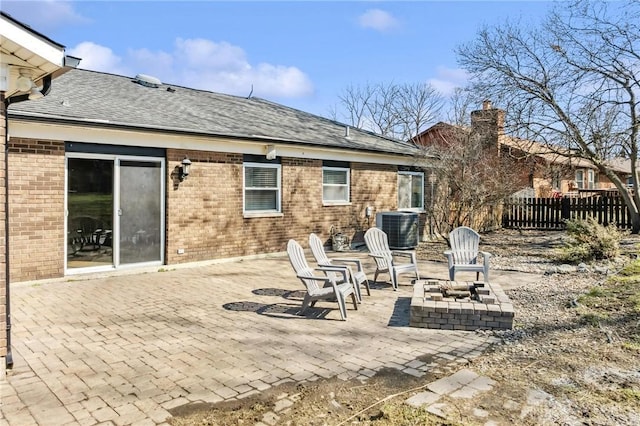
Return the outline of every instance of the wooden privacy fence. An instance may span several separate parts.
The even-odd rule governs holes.
[[[620,228],[631,228],[630,215],[621,197],[603,196],[576,198],[565,197],[561,198],[521,198],[508,200],[504,205],[502,223],[504,228],[534,229],[549,230],[559,230],[565,228],[565,220],[570,219],[593,217],[601,224],[606,225],[614,223]]]

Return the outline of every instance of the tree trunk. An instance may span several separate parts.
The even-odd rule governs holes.
[[[620,182],[614,182],[618,188],[620,194],[623,199],[629,213],[630,218],[632,227],[631,232],[633,234],[640,234],[640,211],[638,210],[638,206],[635,202],[635,198],[624,188],[618,187]],[[637,187],[633,189],[637,191]]]

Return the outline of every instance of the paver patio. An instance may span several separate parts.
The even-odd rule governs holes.
[[[245,397],[283,382],[335,377],[346,379],[370,377],[383,367],[397,368],[413,375],[420,375],[436,366],[416,359],[427,354],[445,363],[456,363],[478,356],[493,342],[492,337],[474,332],[429,330],[408,327],[412,285],[402,285],[396,293],[387,285],[377,284],[356,311],[349,307],[347,321],[340,321],[336,303],[322,302],[299,317],[303,285],[294,277],[286,256],[221,263],[166,271],[109,276],[99,278],[73,277],[57,281],[13,284],[12,289],[12,336],[14,367],[1,382],[1,425],[89,425],[107,422],[115,424],[152,425],[166,422],[172,408],[195,401],[212,402]],[[446,278],[446,265],[421,263],[421,276]],[[410,284],[411,276],[401,276],[401,284]],[[504,281],[514,282],[513,276],[503,275]],[[367,271],[372,273],[373,265],[366,260]],[[498,272],[491,278],[501,279]]]

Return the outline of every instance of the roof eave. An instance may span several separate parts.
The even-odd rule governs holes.
[[[232,133],[196,131],[192,129],[172,127],[168,126],[156,126],[134,125],[106,120],[96,120],[76,118],[71,119],[67,117],[55,116],[45,114],[22,112],[17,112],[8,110],[7,115],[9,119],[16,119],[35,122],[45,122],[50,124],[73,125],[77,125],[95,128],[107,128],[123,130],[168,133],[199,137],[217,137],[242,140],[251,140],[300,146],[317,147],[321,145],[302,140],[286,139],[264,135]],[[349,147],[341,147],[322,145],[326,148],[334,149],[338,151],[356,151],[374,153],[380,153],[410,157],[420,154],[417,152],[413,153],[409,152],[391,152],[383,150]],[[434,155],[429,157],[435,159]]]

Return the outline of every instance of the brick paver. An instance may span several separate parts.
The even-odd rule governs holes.
[[[408,327],[410,300],[413,290],[410,276],[401,276],[399,291],[394,292],[389,285],[377,284],[356,311],[348,308],[348,321],[340,321],[336,303],[320,302],[304,316],[299,316],[303,286],[294,276],[285,256],[147,273],[87,278],[74,277],[50,282],[13,284],[12,289],[12,335],[14,367],[1,382],[1,425],[89,424],[103,422],[118,424],[163,424],[170,416],[169,409],[191,402],[214,402],[250,395],[285,382],[317,379],[321,377],[368,378],[387,365],[419,376],[440,363],[453,363],[478,356],[493,342],[491,337],[470,332],[421,329]],[[429,354],[433,361],[426,365],[416,358]],[[435,268],[446,279],[446,266],[438,263]],[[430,270],[428,265],[419,265],[423,274]],[[269,424],[275,419],[269,418],[262,421]]]

